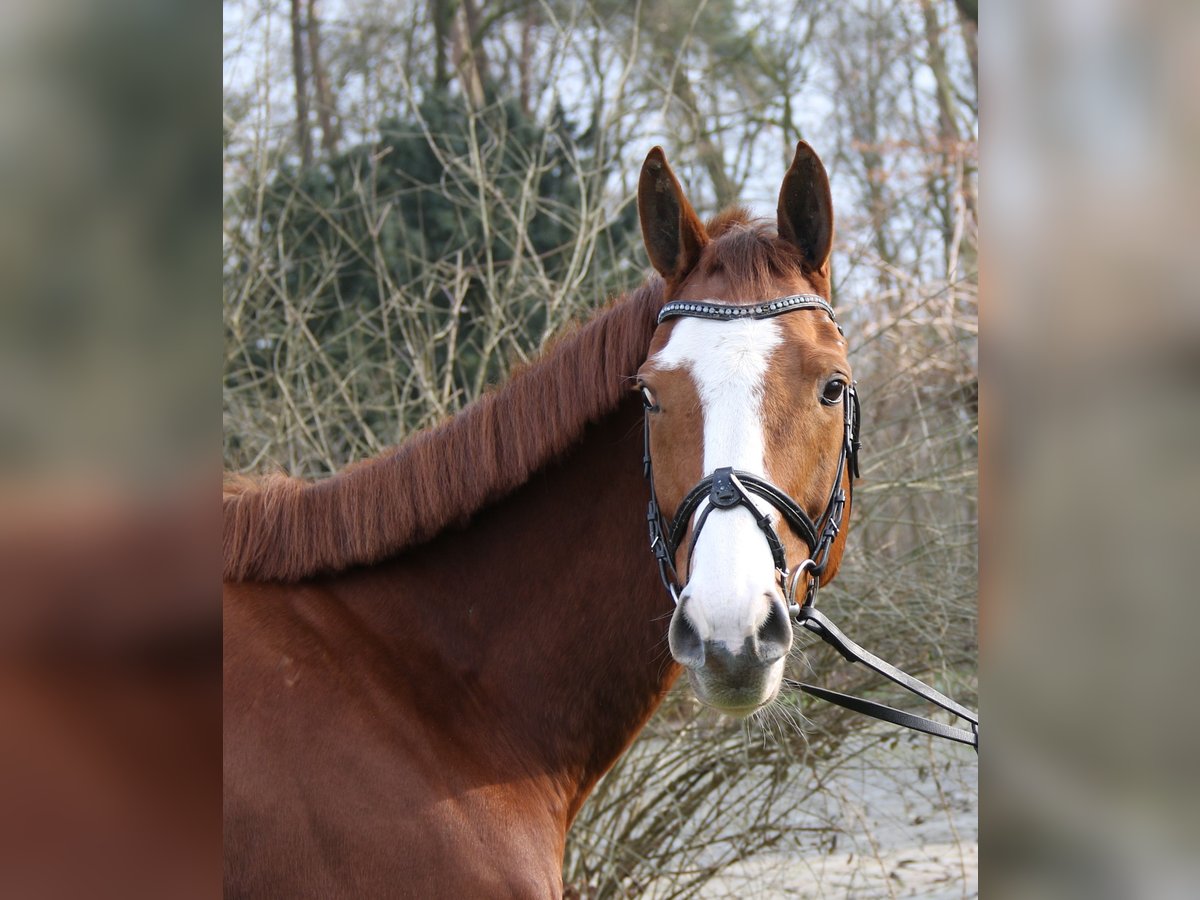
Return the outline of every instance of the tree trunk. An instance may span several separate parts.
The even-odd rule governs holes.
[[[722,209],[737,201],[740,187],[728,176],[728,168],[721,146],[713,140],[710,132],[703,123],[697,98],[681,68],[677,88],[677,98],[693,111],[693,139],[698,159],[707,171],[713,186],[717,210]]]
[[[705,127],[699,107],[699,102],[682,65],[679,65],[670,88],[672,98],[690,120],[691,140],[698,160],[704,168],[712,183],[717,211],[737,201],[739,190],[738,186],[729,176],[721,146],[713,141],[710,131]],[[668,72],[674,64],[676,47],[660,47],[661,58]]]
[[[976,104],[978,104],[978,56],[977,41],[978,19],[978,5],[977,0],[956,0],[956,5],[960,15],[961,23],[961,29],[968,57],[971,65]]]
[[[336,119],[335,102],[325,68],[321,63],[319,26],[315,0],[308,0],[308,19],[307,23],[309,55],[316,98],[316,110],[322,137],[322,148],[328,157],[336,153],[339,138],[340,124]]]
[[[939,139],[943,146],[943,150],[948,152],[960,139],[955,108],[955,99],[953,85],[947,67],[945,54],[941,44],[941,26],[932,0],[921,0],[925,34],[928,48],[928,64],[935,79],[936,87],[936,97],[939,114]]]
[[[435,34],[434,85],[438,91],[444,91],[449,83],[449,74],[447,64],[447,48],[450,40],[451,22],[452,13],[449,0],[430,0],[430,16]]]
[[[520,97],[520,106],[523,113],[530,116],[532,101],[532,87],[534,44],[534,35],[538,17],[538,9],[535,3],[529,2],[526,7],[522,25],[520,57],[519,61]]]
[[[295,87],[297,135],[302,168],[308,168],[312,162],[312,148],[309,121],[307,86],[304,53],[304,28],[301,16],[301,0],[291,0],[291,18],[293,63]]]
[[[483,44],[483,32],[479,9],[474,0],[460,0],[464,16],[467,47],[480,107],[486,99],[488,88],[493,86],[490,79],[490,69],[486,51]]]
[[[963,202],[969,215],[975,217],[975,199],[970,186],[970,179],[955,177],[964,149],[957,119],[955,94],[941,42],[941,25],[932,0],[921,0],[928,54],[928,65],[935,79],[937,104],[939,113],[938,142],[941,159],[941,178],[946,194],[940,206],[943,214],[942,229],[947,267],[957,258],[958,249],[955,245],[961,238],[954,213],[957,204],[954,194],[961,189]]]
[[[471,16],[467,9],[468,3],[463,2],[451,21],[451,43],[453,51],[455,67],[465,96],[473,109],[481,109],[484,103],[484,90],[483,61],[472,38]]]

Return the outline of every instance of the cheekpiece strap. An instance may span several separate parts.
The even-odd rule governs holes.
[[[742,319],[762,319],[801,309],[819,309],[825,312],[834,324],[838,324],[833,309],[825,299],[815,294],[796,294],[767,301],[749,306],[736,305],[707,301],[670,301],[661,308],[657,320],[659,324],[672,317],[690,317],[726,321]]]

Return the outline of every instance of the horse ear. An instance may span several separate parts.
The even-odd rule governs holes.
[[[655,269],[669,282],[681,282],[698,263],[702,251],[708,240],[704,227],[684,195],[680,184],[668,164],[661,147],[656,146],[649,153],[642,167],[638,186],[637,201],[643,239],[650,260]]]
[[[826,171],[815,152],[807,142],[799,141],[793,161],[783,180],[778,203],[778,231],[780,236],[798,248],[803,258],[803,268],[806,273],[825,271],[831,251],[833,234],[833,217],[830,187]]]

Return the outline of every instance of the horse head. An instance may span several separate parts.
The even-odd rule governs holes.
[[[667,302],[636,382],[646,406],[647,474],[652,472],[651,529],[666,583],[677,600],[668,635],[671,655],[684,667],[700,700],[732,714],[747,714],[775,699],[793,639],[792,613],[837,571],[844,545],[856,439],[857,413],[845,341],[829,307],[829,261],[833,230],[829,178],[814,151],[802,141],[781,186],[776,222],[751,220],[743,210],[730,210],[704,225],[692,209],[659,147],[649,153],[639,179],[638,202],[643,238],[652,264],[665,280]]]

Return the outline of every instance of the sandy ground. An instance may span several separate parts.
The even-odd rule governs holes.
[[[916,736],[901,738],[895,747],[874,749],[847,764],[831,778],[830,789],[815,806],[811,798],[795,814],[795,826],[837,823],[835,845],[817,850],[800,839],[792,849],[740,863],[705,888],[702,897],[777,898],[923,898],[945,900],[978,896],[978,826],[977,755],[969,748]]]

